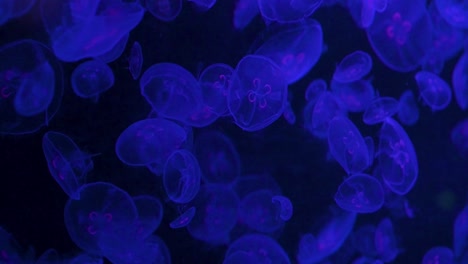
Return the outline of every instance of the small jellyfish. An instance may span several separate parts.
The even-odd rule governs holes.
[[[276,195],[272,197],[272,202],[278,205],[280,209],[279,217],[284,221],[286,221],[290,220],[293,214],[293,206],[289,198],[280,195]]]
[[[84,98],[96,98],[102,93],[106,91],[111,88],[114,84],[115,78],[111,68],[105,63],[99,60],[91,60],[83,63],[76,67],[72,74],[71,78],[72,86],[73,90],[77,96]]]
[[[299,264],[312,263],[318,263],[325,259],[329,256],[338,251],[350,234],[354,226],[356,219],[356,213],[346,211],[339,209],[336,216],[335,216],[322,228],[317,236],[310,233],[304,234],[300,239],[298,252],[296,257]]]
[[[305,94],[305,98],[307,102],[316,102],[321,94],[327,90],[327,83],[322,79],[315,79],[307,86]]]
[[[138,217],[138,213],[132,199],[126,192],[112,184],[103,182],[97,182],[84,185],[79,189],[80,200],[69,199],[64,210],[65,225],[71,238],[76,245],[88,253],[100,256],[104,241],[111,242],[114,237],[128,232],[128,228],[134,225]],[[121,243],[126,243],[123,241],[117,241]]]
[[[361,172],[369,166],[369,155],[368,148],[363,137],[351,120],[344,116],[338,116],[330,121],[328,132],[328,144],[330,152],[333,156],[348,174],[352,174]]]
[[[49,170],[53,177],[61,187],[67,195],[73,199],[80,199],[78,190],[85,182],[87,173],[93,169],[93,162],[90,155],[80,150],[73,140],[66,135],[61,133],[50,131],[43,135],[42,146]]]
[[[200,86],[202,90],[203,100],[204,104],[211,109],[211,111],[220,116],[223,116],[229,113],[227,102],[228,91],[234,69],[230,66],[226,64],[221,63],[217,63],[211,65],[204,69],[199,78]]]
[[[202,173],[203,180],[209,183],[230,184],[235,182],[241,174],[241,169],[240,156],[234,144],[234,141],[219,131],[206,131],[201,133],[195,138],[194,149],[194,154],[196,157],[200,166]]]
[[[294,125],[296,121],[296,116],[293,109],[292,108],[291,104],[288,100],[285,105],[285,108],[283,114],[284,119],[291,125]]]
[[[191,204],[197,208],[195,215],[188,225],[187,229],[193,238],[213,244],[225,244],[229,239],[229,234],[236,224],[237,220],[239,204],[239,197],[233,192],[231,188],[223,185],[216,185],[206,184],[200,187],[200,191]]]
[[[132,124],[121,133],[115,145],[115,151],[120,160],[124,163],[130,166],[148,166],[152,164],[164,165],[167,159],[173,151],[182,147],[187,140],[187,132],[179,125],[171,121],[160,118],[151,118],[138,121]]]
[[[197,160],[192,153],[186,150],[175,150],[168,158],[164,167],[163,178],[163,184],[166,192],[170,199],[176,203],[180,203],[182,204],[190,202],[196,195],[200,189],[201,171]]]
[[[468,69],[468,53],[464,53],[458,60],[452,73],[452,82],[455,98],[457,103],[462,110],[468,109],[468,79],[464,76]]]
[[[264,233],[272,233],[284,226],[284,220],[280,217],[281,213],[281,209],[276,204],[272,202],[273,197],[275,196],[271,190],[266,189],[262,189],[250,193],[243,197],[239,206],[239,220],[253,230]]]
[[[287,98],[287,83],[284,74],[277,64],[267,57],[256,55],[247,55],[238,63],[229,87],[228,104],[230,112],[238,126],[246,131],[258,131],[270,125],[280,117],[283,112]]]
[[[345,210],[358,213],[372,213],[377,211],[383,206],[384,200],[384,191],[379,181],[375,178],[369,175],[363,174],[354,174],[345,180],[339,187],[334,198],[338,206]]]
[[[387,218],[381,220],[376,229],[375,235],[375,239],[374,241],[377,252],[379,259],[386,263],[394,261],[397,256],[399,251],[395,234],[391,220]]]
[[[359,80],[369,73],[372,68],[372,60],[369,54],[363,51],[357,50],[352,53],[347,55],[338,65],[333,75],[333,80],[343,83],[348,83],[353,82]]]
[[[344,108],[350,112],[363,112],[372,102],[376,98],[376,93],[374,87],[369,80],[358,80],[353,82],[347,83],[343,83],[336,81],[332,81],[331,85],[330,85],[332,93],[342,102]]]
[[[368,167],[370,167],[372,164],[374,160],[375,152],[375,146],[373,138],[369,136],[368,136],[364,138],[365,143],[368,149],[369,155],[369,163]]]
[[[413,145],[405,130],[394,120],[388,117],[384,122],[380,131],[378,148],[377,153],[377,158],[378,162],[375,173],[381,177],[388,188],[395,193],[400,195],[404,195],[412,189],[418,177],[419,170],[417,156]]]
[[[376,13],[373,22],[367,29],[368,40],[376,54],[385,65],[393,70],[400,72],[408,72],[416,69],[424,60],[432,47],[432,24],[429,16],[426,10],[426,0],[414,0],[409,2],[405,0],[394,0],[388,2],[386,9],[381,13]]]
[[[465,29],[468,28],[468,9],[465,1],[451,0],[435,0],[435,4],[440,14],[445,20],[447,22],[451,25],[456,28],[461,28]]]
[[[380,123],[397,113],[399,108],[399,104],[397,100],[391,97],[379,97],[372,101],[368,106],[365,111],[363,115],[363,120],[365,124],[372,125]]]
[[[153,65],[143,73],[140,79],[140,85],[141,93],[156,112],[161,117],[177,120],[183,122],[188,119],[202,107],[203,99],[199,83],[191,73],[179,65],[171,63],[158,63]]]
[[[141,73],[143,62],[143,57],[142,48],[138,41],[135,41],[131,48],[130,55],[128,59],[129,66],[129,70],[134,80],[138,79]]]
[[[412,94],[411,90],[406,90],[400,97],[399,101],[398,114],[398,118],[402,124],[410,126],[416,124],[416,123],[419,119],[419,109],[415,98],[413,92]]]
[[[446,108],[450,102],[452,98],[452,94],[451,89],[447,83],[437,75],[430,72],[424,71],[420,71],[416,73],[415,78],[419,88],[421,96],[425,102],[427,104],[435,111],[442,110]]]
[[[304,116],[304,125],[309,132],[316,137],[326,139],[328,135],[329,124],[332,119],[338,116],[346,116],[347,113],[341,101],[336,98],[331,92],[325,91],[327,92],[322,93],[316,102],[308,102],[303,112]]]
[[[285,76],[287,84],[291,84],[296,82],[309,72],[312,67],[317,63],[322,53],[323,37],[323,32],[319,21],[308,19],[300,22],[277,25],[278,29],[271,29],[272,25],[266,32],[267,37],[260,35],[260,39],[263,44],[255,50],[254,54],[264,56],[269,58],[279,66]],[[275,32],[272,34],[267,34],[270,32]]]
[[[0,47],[0,91],[0,103],[1,107],[0,134],[10,134],[15,135],[33,133],[43,126],[48,125],[48,122],[53,118],[61,104],[63,92],[63,72],[61,67],[56,58],[48,47],[34,40],[25,39],[10,43]]]
[[[188,225],[192,220],[196,212],[196,208],[192,206],[184,212],[178,217],[172,221],[169,224],[172,229],[176,229],[184,227]]]

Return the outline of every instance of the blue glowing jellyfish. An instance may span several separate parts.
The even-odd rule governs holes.
[[[87,173],[93,169],[94,165],[90,155],[80,150],[73,140],[66,135],[61,133],[50,131],[43,135],[42,144],[43,150],[50,173],[68,196],[73,199],[78,199],[80,198],[78,190],[85,182]]]
[[[334,197],[335,200],[338,206],[345,210],[358,213],[372,213],[377,211],[383,206],[384,200],[384,192],[382,186],[378,180],[370,175],[362,174],[355,174],[344,180],[344,181],[339,187]]]
[[[376,14],[373,22],[367,30],[367,35],[370,43],[377,55],[384,64],[393,70],[401,72],[408,72],[417,68],[424,61],[426,54],[431,50],[432,29],[432,25],[425,6],[425,0],[417,0],[409,2],[404,0],[389,1],[387,7],[384,12]]]
[[[238,64],[229,87],[228,104],[229,109],[237,125],[247,131],[256,131],[264,128],[270,125],[280,117],[284,110],[285,103],[287,99],[287,83],[282,70],[270,59],[266,57],[257,55],[246,55]]]
[[[418,177],[419,168],[416,153],[413,145],[405,130],[394,120],[388,117],[384,122],[380,131],[380,138],[377,153],[378,166],[376,170],[377,174],[381,177],[389,189],[399,195],[404,195],[412,189]]]

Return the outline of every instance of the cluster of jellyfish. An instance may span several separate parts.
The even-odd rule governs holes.
[[[40,17],[48,37],[47,42],[25,38],[15,40],[0,47],[0,133],[7,138],[42,133],[43,156],[52,177],[68,197],[64,210],[64,221],[69,237],[79,250],[72,254],[51,249],[39,254],[18,244],[6,228],[0,228],[0,263],[17,264],[23,263],[50,264],[68,263],[168,264],[174,256],[185,254],[173,250],[157,235],[168,206],[178,208],[178,216],[169,221],[169,230],[186,229],[186,239],[225,249],[224,258],[215,263],[233,264],[292,263],[306,264],[319,263],[407,263],[401,256],[405,250],[398,242],[398,235],[391,216],[378,219],[373,224],[357,225],[357,218],[373,214],[392,204],[402,210],[406,218],[414,219],[414,213],[406,196],[419,180],[418,152],[405,128],[419,123],[421,107],[437,113],[456,103],[461,110],[468,110],[468,55],[463,52],[468,21],[467,1],[438,0],[334,0],[235,0],[232,11],[232,29],[242,33],[254,19],[263,19],[264,30],[235,66],[220,62],[207,65],[197,74],[179,64],[167,61],[153,63],[144,53],[151,41],[128,43],[130,34],[143,20],[145,13],[165,23],[175,23],[182,10],[190,8],[208,16],[212,8],[224,1],[208,0],[2,0],[0,4],[0,24],[20,23],[23,16],[32,10]],[[296,218],[295,209],[301,206],[285,195],[275,178],[267,173],[252,173],[244,170],[241,155],[236,147],[238,139],[225,134],[219,120],[228,120],[245,134],[261,132],[280,120],[284,119],[290,127],[300,124],[309,137],[327,147],[329,160],[342,171],[343,179],[330,196],[334,202],[321,227],[303,233],[294,242],[294,251],[287,250],[278,240],[288,224]],[[114,143],[114,155],[128,168],[142,168],[157,179],[164,194],[152,193],[134,195],[123,186],[118,186],[108,177],[93,182],[87,177],[102,154],[85,152],[68,134],[47,129],[60,108],[64,94],[71,93],[90,104],[97,104],[120,80],[109,64],[120,59],[125,51],[129,74],[151,111],[144,117],[127,124]],[[290,88],[310,73],[326,51],[323,28],[314,16],[321,8],[346,8],[358,28],[366,34],[373,53],[357,49],[338,60],[329,80],[319,78],[312,80],[300,96]],[[420,260],[423,264],[468,264],[468,206],[460,210],[453,222],[453,245],[433,245]],[[370,77],[377,57],[379,63],[396,73],[412,73],[415,89],[402,89],[399,99],[380,93]],[[461,153],[468,153],[468,118],[453,127],[451,139]],[[450,81],[441,77],[447,61],[457,60]],[[297,117],[293,95],[304,99],[301,118]],[[64,65],[75,65],[71,74],[65,77]],[[364,135],[365,127],[375,127],[375,133]]]

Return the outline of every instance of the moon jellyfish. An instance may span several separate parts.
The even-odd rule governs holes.
[[[375,237],[375,246],[379,259],[386,263],[394,261],[399,253],[397,242],[394,231],[393,225],[390,219],[386,218],[382,219],[376,228]]]
[[[196,212],[196,208],[192,206],[184,212],[178,217],[172,221],[169,224],[172,229],[176,229],[184,227],[188,225],[192,220]]]
[[[353,122],[346,117],[342,116],[338,116],[330,121],[328,132],[328,144],[330,152],[333,156],[348,174],[352,174],[361,172],[369,166],[369,155],[368,148],[363,137]]]
[[[413,93],[412,94],[411,90],[406,90],[400,97],[399,101],[398,114],[398,118],[402,124],[410,126],[416,124],[416,123],[419,119],[419,108]]]
[[[468,8],[465,1],[453,0],[435,0],[435,4],[439,13],[448,23],[454,27],[461,28],[465,29],[468,28]]]
[[[283,221],[287,221],[290,220],[293,214],[293,206],[289,198],[280,195],[276,195],[272,197],[272,203],[277,204],[275,205],[279,206],[280,211],[279,216]]]
[[[330,86],[333,94],[342,102],[344,108],[350,112],[363,112],[372,102],[375,99],[376,95],[375,89],[371,82],[367,80],[358,80],[353,82],[347,83],[341,83],[333,80]]]
[[[446,109],[452,98],[452,94],[451,89],[447,83],[437,75],[430,72],[424,71],[420,71],[416,73],[415,78],[419,88],[421,96],[427,105],[428,104],[434,111]]]
[[[304,234],[300,239],[298,251],[296,258],[299,264],[318,263],[334,253],[341,247],[346,239],[347,239],[353,228],[356,220],[356,213],[347,211],[339,210],[336,216],[333,217],[319,232],[317,236],[310,233]]]
[[[116,142],[115,149],[117,155],[122,162],[131,166],[148,166],[154,163],[161,165],[165,164],[166,161],[173,151],[178,149],[183,146],[187,139],[187,133],[182,127],[171,121],[160,118],[152,118],[135,122],[124,130],[120,135]]]
[[[377,155],[378,165],[376,169],[377,175],[379,175],[390,190],[399,195],[404,195],[412,189],[418,177],[419,168],[416,153],[413,144],[405,131],[396,121],[388,117],[384,122],[380,131],[380,137]]]
[[[131,48],[130,55],[128,60],[129,66],[129,70],[134,80],[138,79],[141,73],[143,62],[143,57],[142,48],[138,41],[135,41]]]
[[[42,137],[42,146],[49,170],[53,177],[69,197],[73,199],[80,199],[78,190],[85,182],[87,173],[93,169],[93,162],[90,155],[80,150],[73,140],[66,135],[61,133],[49,131]]]
[[[328,136],[328,132],[330,121],[334,118],[338,116],[346,116],[347,113],[343,105],[332,93],[327,91],[327,92],[322,93],[316,102],[310,101],[306,106],[304,110],[304,125],[309,132],[316,137],[326,139]]]
[[[359,80],[369,73],[372,68],[372,60],[369,54],[361,50],[357,50],[343,58],[341,62],[338,65],[333,75],[333,80],[343,83],[348,83],[353,82]]]
[[[388,1],[388,5],[384,12],[376,14],[374,21],[367,29],[367,33],[368,39],[373,49],[384,64],[393,70],[400,72],[408,72],[416,69],[424,61],[426,54],[431,50],[432,25],[425,6],[425,0],[416,0],[409,2],[405,0]]]
[[[307,74],[317,62],[322,54],[323,36],[322,28],[319,22],[315,20],[310,19],[300,22],[271,26],[267,30],[267,32],[274,32],[267,37],[254,53],[257,55],[261,55],[269,58],[277,64],[283,72],[287,83],[291,84],[296,82]]]
[[[236,68],[229,88],[228,105],[230,111],[237,125],[241,128],[247,131],[257,131],[268,126],[278,119],[284,111],[285,103],[287,99],[287,83],[284,75],[281,69],[270,59],[266,57],[257,55],[246,55],[238,64]]]
[[[284,226],[284,220],[280,218],[281,209],[271,201],[274,196],[273,192],[267,189],[262,189],[250,193],[242,198],[239,208],[239,220],[253,230],[264,233],[272,233]]]
[[[106,91],[111,88],[114,84],[115,78],[111,68],[105,63],[99,60],[91,60],[80,64],[75,69],[72,74],[71,78],[72,86],[73,90],[77,96],[84,98],[96,98],[102,93]]]
[[[316,79],[309,83],[309,84],[306,89],[305,96],[306,101],[309,102],[316,102],[320,95],[327,90],[327,83],[322,79]]]
[[[365,111],[363,115],[363,120],[365,124],[372,125],[380,123],[397,113],[399,109],[399,104],[397,100],[391,97],[379,97],[372,101],[368,106]]]
[[[156,112],[161,117],[178,120],[183,122],[200,109],[203,101],[199,83],[192,74],[182,67],[176,64],[170,63],[156,63],[144,72],[140,79],[140,85],[141,93]]]
[[[358,213],[372,213],[377,211],[383,206],[384,200],[384,191],[379,181],[370,175],[362,174],[355,174],[344,180],[344,181],[339,187],[334,197],[335,200],[338,206],[345,210]]]
[[[102,246],[101,241],[128,232],[128,227],[133,225],[137,219],[138,214],[132,199],[126,192],[115,186],[109,183],[99,182],[83,185],[79,191],[80,200],[69,200],[66,205],[64,214],[65,220],[65,225],[72,240],[79,247],[89,253],[97,255],[101,255]]]
[[[458,60],[452,73],[452,82],[455,98],[457,103],[462,110],[468,109],[468,79],[465,74],[468,69],[468,53],[464,53]]]
[[[0,112],[2,116],[0,123],[0,134],[26,134],[35,132],[48,123],[56,113],[61,103],[63,92],[63,76],[62,69],[55,57],[47,47],[37,41],[31,40],[20,40],[8,44],[0,48],[0,89]]]
[[[191,204],[197,208],[195,215],[190,223],[188,224],[187,229],[193,238],[213,244],[219,244],[226,243],[228,240],[229,234],[236,224],[239,205],[239,198],[229,187],[221,185],[212,185],[208,184],[201,187],[199,193],[191,203]]]
[[[233,140],[222,133],[218,131],[206,131],[201,133],[196,137],[194,147],[194,154],[199,162],[202,173],[203,180],[209,183],[231,184],[237,180],[241,174],[241,169],[240,156],[234,145]]]
[[[212,109],[212,111],[219,115],[225,115],[229,112],[227,104],[227,99],[229,86],[234,69],[228,65],[221,63],[217,63],[211,65],[204,69],[199,78],[200,85],[202,90],[203,100],[206,105]]]
[[[164,189],[171,200],[177,203],[189,203],[196,195],[200,188],[201,174],[200,167],[197,160],[193,155],[193,154],[186,150],[175,150],[168,158],[164,167],[163,180]]]

